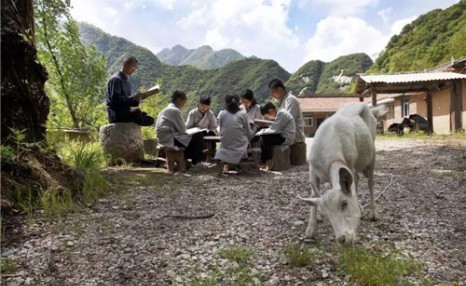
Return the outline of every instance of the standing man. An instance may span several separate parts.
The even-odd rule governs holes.
[[[278,79],[273,79],[268,85],[271,96],[276,99],[279,100],[280,108],[282,108],[289,112],[293,116],[296,126],[296,133],[295,138],[293,144],[305,142],[304,125],[303,114],[298,100],[291,92],[287,93],[286,89],[282,81]]]
[[[154,124],[154,118],[147,115],[147,113],[141,111],[138,107],[141,99],[144,99],[149,96],[158,93],[159,89],[155,89],[142,93],[137,93],[131,96],[131,86],[127,78],[132,75],[136,70],[138,66],[138,62],[137,58],[133,56],[129,56],[123,60],[121,69],[110,78],[107,85],[106,100],[107,109],[109,121],[110,123],[125,122],[133,122],[143,126],[150,126]]]

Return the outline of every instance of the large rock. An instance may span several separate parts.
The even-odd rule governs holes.
[[[110,160],[111,164],[116,164],[138,162],[144,158],[144,146],[142,134],[140,126],[134,123],[111,123],[113,124],[108,124],[101,127],[99,132],[102,146],[105,153],[110,156]]]

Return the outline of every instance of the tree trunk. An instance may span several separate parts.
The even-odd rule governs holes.
[[[49,100],[44,91],[44,84],[47,79],[47,74],[43,66],[38,62],[34,42],[34,25],[32,0],[3,0],[1,7],[1,50],[2,54],[1,67],[2,74],[1,83],[1,136],[2,144],[9,143],[10,128],[21,130],[26,129],[26,142],[44,141],[45,137],[45,125],[49,111]]]

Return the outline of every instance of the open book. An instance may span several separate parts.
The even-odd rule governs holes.
[[[160,88],[159,84],[156,84],[156,85],[152,87],[149,89],[148,90],[148,91],[159,90],[160,90]]]
[[[152,87],[146,91],[140,93],[145,97],[142,98],[145,98],[154,94],[158,92],[155,91],[160,91],[160,87],[157,83],[156,85]]]
[[[254,124],[260,127],[270,127],[274,122],[274,121],[262,119],[255,119],[254,122]]]
[[[207,132],[210,130],[206,129],[201,129],[197,127],[192,127],[194,128],[190,128],[186,130],[186,133],[190,135],[191,135],[202,132]]]

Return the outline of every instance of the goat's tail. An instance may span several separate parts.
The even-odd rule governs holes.
[[[382,104],[375,107],[371,108],[371,111],[375,118],[378,118],[384,115],[388,112],[388,108],[383,104]]]

